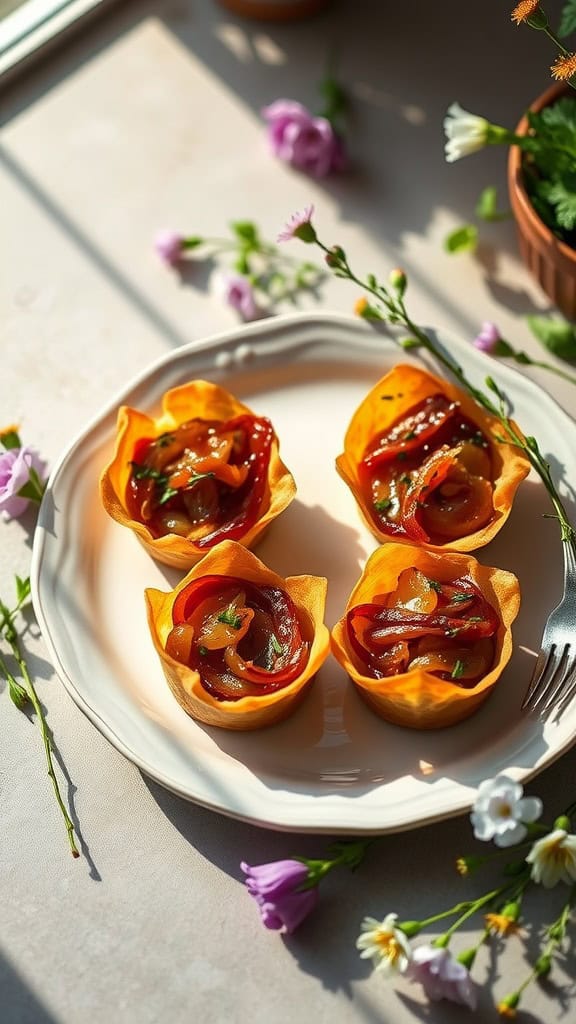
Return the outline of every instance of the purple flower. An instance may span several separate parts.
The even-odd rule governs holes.
[[[169,229],[165,229],[158,233],[155,239],[154,244],[156,251],[160,257],[167,265],[172,267],[177,265],[181,258],[185,247],[185,239],[183,235],[175,231]]]
[[[301,103],[286,99],[279,99],[270,105],[262,109],[261,113],[267,123],[268,139],[274,155],[290,165],[315,177],[323,177],[334,171],[342,170],[346,162],[342,140],[326,117],[314,117]]]
[[[220,287],[224,301],[239,313],[246,322],[260,318],[261,311],[256,302],[252,286],[247,278],[240,274],[227,273],[220,278]]]
[[[296,212],[291,216],[284,229],[277,237],[277,242],[286,242],[298,237],[303,241],[309,242],[315,240],[316,234],[311,222],[315,207],[311,204],[301,212]]]
[[[483,322],[481,330],[476,338],[474,339],[473,344],[476,348],[488,354],[493,354],[498,344],[501,340],[501,335],[499,329],[492,321]]]
[[[245,883],[250,893],[258,903],[263,924],[270,929],[292,933],[315,907],[318,901],[318,891],[316,887],[298,891],[299,887],[308,879],[309,871],[305,863],[291,858],[255,866],[241,862],[241,869],[247,876]]]
[[[15,518],[21,515],[28,506],[30,498],[19,496],[18,492],[30,482],[30,470],[34,471],[43,482],[46,477],[46,464],[34,450],[28,446],[10,448],[0,452],[0,510],[6,517]],[[42,496],[39,491],[38,499]]]
[[[448,949],[424,945],[413,949],[412,959],[406,971],[406,977],[422,985],[428,998],[434,1000],[447,999],[467,1006],[471,1009],[476,1009],[477,997],[475,986],[466,967],[455,959]]]

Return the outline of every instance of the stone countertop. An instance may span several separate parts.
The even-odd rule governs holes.
[[[51,463],[112,396],[160,356],[238,323],[213,289],[210,267],[178,276],[161,265],[151,245],[158,228],[173,227],[192,234],[221,235],[233,219],[253,218],[272,240],[290,214],[312,202],[322,237],[343,246],[361,273],[402,265],[410,277],[411,310],[419,322],[443,327],[471,340],[485,319],[497,322],[504,337],[537,358],[542,352],[526,325],[526,314],[550,311],[544,297],[519,261],[512,223],[481,224],[478,252],[451,257],[442,248],[446,233],[472,217],[476,199],[485,185],[496,184],[505,207],[505,153],[495,148],[450,166],[444,162],[442,120],[451,101],[512,127],[526,103],[546,87],[549,52],[537,33],[512,27],[500,5],[490,4],[472,30],[459,2],[391,4],[342,0],[314,19],[282,25],[245,21],[208,0],[145,0],[119,4],[4,89],[0,171],[0,200],[6,256],[0,281],[2,320],[0,395],[1,421],[19,422],[23,441],[37,445]],[[82,836],[84,858],[72,861],[45,774],[38,733],[3,693],[0,787],[0,1020],[5,1024],[158,1024],[194,1021],[261,1024],[430,1021],[444,1024],[471,1019],[466,1009],[446,1002],[427,1005],[418,987],[372,975],[353,947],[362,917],[395,911],[406,919],[423,917],[466,896],[452,863],[474,845],[467,816],[384,837],[353,877],[336,873],[325,881],[319,910],[289,939],[264,930],[243,887],[239,863],[325,854],[326,836],[289,836],[227,818],[169,794],[120,755],[76,708],[57,679],[35,626],[26,642]],[[353,98],[349,130],[352,165],[345,175],[314,182],[275,161],[264,143],[260,107],[282,95],[313,105],[329,50]],[[493,1003],[524,977],[536,934],[511,939],[497,968],[484,948],[474,974],[481,983],[479,1021],[494,1019]],[[574,961],[571,953],[546,985],[531,987],[524,1019],[550,1024],[564,1015],[573,991]],[[34,516],[1,525],[0,594],[29,572]],[[574,754],[569,751],[528,785],[554,815],[573,797]],[[357,293],[349,283],[331,278],[296,308],[350,313]],[[540,369],[525,370],[569,412],[575,407],[572,387]],[[552,897],[542,892],[533,920],[544,923]],[[471,924],[463,933],[459,950],[479,935]]]

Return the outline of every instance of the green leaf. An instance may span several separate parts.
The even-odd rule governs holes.
[[[489,186],[483,190],[479,197],[475,210],[477,217],[482,220],[489,222],[496,222],[507,219],[511,216],[510,212],[500,211],[497,208],[497,189],[493,186]]]
[[[184,239],[182,243],[182,248],[187,250],[191,250],[196,248],[203,244],[204,240],[201,236],[191,236]]]
[[[576,0],[565,0],[561,15],[560,22],[557,33],[560,38],[564,38],[576,30]]]
[[[475,225],[469,224],[453,230],[444,240],[444,248],[447,252],[452,254],[467,251],[472,251],[476,249],[478,242],[478,231]]]
[[[576,361],[576,332],[574,327],[566,321],[560,318],[549,318],[535,315],[527,316],[527,322],[532,332],[541,344],[549,351],[559,358],[569,361]]]
[[[564,148],[576,149],[576,99],[570,96],[564,96],[544,108],[538,113],[531,112],[530,123],[538,135],[549,143],[553,141]]]
[[[236,221],[231,223],[231,228],[233,232],[239,240],[247,243],[251,249],[259,244],[258,230],[254,222],[248,221]]]
[[[20,604],[27,600],[31,592],[30,577],[23,579],[16,575],[15,577],[17,601]]]
[[[573,230],[576,226],[576,173],[564,173],[555,180],[543,186],[542,191],[545,197],[554,208],[559,226],[569,231]]]

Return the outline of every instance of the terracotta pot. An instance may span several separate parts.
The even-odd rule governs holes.
[[[508,187],[511,206],[516,221],[520,252],[524,262],[551,301],[569,319],[576,319],[576,250],[558,239],[535,212],[525,188],[522,167],[522,152],[518,146],[510,146],[508,162]],[[572,90],[564,84],[556,84],[544,92],[530,107],[531,111],[538,112]],[[523,116],[516,129],[516,134],[525,135],[529,129],[527,118]]]

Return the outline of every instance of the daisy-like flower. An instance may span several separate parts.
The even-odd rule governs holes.
[[[540,0],[521,0],[514,8],[511,14],[511,19],[518,25],[529,20],[535,13],[539,11],[540,5]]]
[[[389,913],[382,922],[370,917],[365,917],[361,926],[361,933],[356,942],[357,949],[361,950],[360,957],[364,959],[372,958],[375,969],[388,976],[397,973],[404,973],[407,969],[412,957],[412,952],[410,944],[404,932],[395,926],[399,916],[394,913]]]
[[[559,56],[555,62],[551,67],[551,72],[553,77],[558,80],[565,81],[569,81],[576,73],[576,53],[564,55]]]
[[[315,207],[311,204],[301,212],[296,212],[291,216],[284,229],[277,237],[277,242],[285,242],[296,238],[308,243],[316,241],[316,233],[311,222]]]
[[[541,883],[545,888],[551,888],[561,881],[570,884],[576,882],[576,835],[570,835],[563,829],[557,828],[546,836],[536,841],[526,858],[527,862],[532,864],[531,878],[537,883]]]
[[[526,824],[536,821],[542,813],[542,801],[536,797],[524,797],[522,785],[503,773],[492,779],[486,780],[479,786],[477,798],[470,816],[476,838],[483,841],[494,840],[496,846],[503,848],[511,846],[523,840],[527,834]]]
[[[486,119],[465,110],[455,101],[449,108],[444,123],[444,129],[447,140],[445,148],[445,155],[447,162],[453,162],[465,156],[480,150],[488,144],[490,124]]]
[[[434,1000],[447,999],[467,1006],[475,1010],[477,1002],[476,988],[466,967],[455,959],[448,949],[425,945],[414,949],[411,961],[407,969],[406,976],[412,981],[422,984],[428,998]]]

